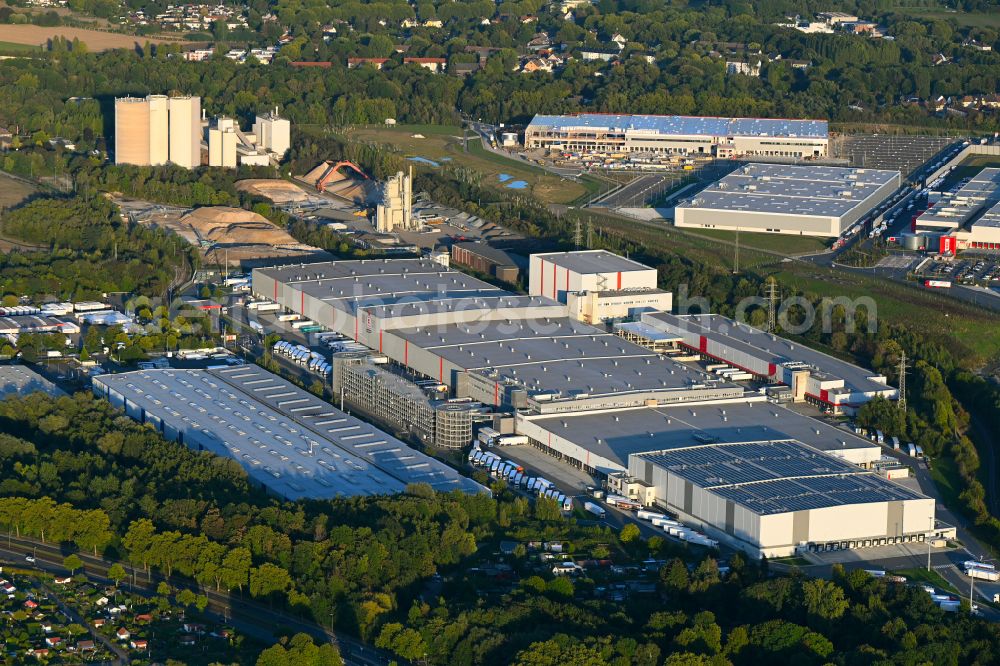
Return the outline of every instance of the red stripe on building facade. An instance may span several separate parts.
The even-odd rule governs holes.
[[[439,382],[443,383],[443,357],[439,357]]]
[[[768,376],[771,377],[775,376],[777,369],[776,364],[773,363],[769,363],[768,368]]]
[[[383,332],[381,329],[379,332],[379,352],[382,353],[383,349]]]
[[[617,289],[620,290],[622,289],[622,273],[618,271],[617,276]]]
[[[700,336],[699,341],[699,352],[707,352],[707,340],[706,336]]]
[[[408,341],[404,341],[404,365],[408,365]]]
[[[498,406],[500,404],[499,395],[499,384],[495,382],[495,387],[494,404]]]

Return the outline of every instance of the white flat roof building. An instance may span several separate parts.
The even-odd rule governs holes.
[[[763,164],[746,164],[675,207],[674,218],[676,227],[720,229],[827,237],[836,237],[841,235],[887,198],[901,186],[901,173],[896,171],[822,166]]]
[[[926,234],[937,233],[956,237],[958,249],[1000,249],[1000,168],[985,168],[956,192],[944,195],[916,219],[916,232]]]
[[[829,136],[827,120],[802,120],[645,115],[580,114],[556,116],[536,114],[525,130],[525,148],[560,152],[603,153],[614,154],[636,152],[727,157],[736,156],[784,157],[800,159],[818,157],[827,155]]]
[[[634,454],[629,459],[629,473],[654,489],[655,505],[676,513],[687,524],[695,524],[714,536],[757,557],[777,557],[793,555],[804,550],[841,549],[922,541],[934,532],[934,500],[880,477],[876,472],[864,470],[817,451],[793,439],[704,444],[696,443],[668,450]]]
[[[201,370],[164,369],[102,375],[93,378],[93,390],[136,420],[151,424],[166,437],[196,449],[235,459],[247,472],[251,479],[281,497],[292,500],[302,498],[322,499],[340,496],[392,494],[403,491],[408,483],[427,483],[437,491],[489,492],[484,487],[369,424],[347,414],[314,395],[261,368],[249,365]]]
[[[23,396],[39,390],[54,396],[64,395],[63,391],[50,381],[33,370],[23,365],[7,364],[0,366],[0,397],[5,397],[9,395],[16,395]]]
[[[581,251],[531,254],[529,266],[529,294],[539,296],[544,296],[566,304],[568,292],[584,292],[595,291],[604,292],[628,289],[655,289],[657,285],[657,272],[654,268],[604,250],[584,250]]]

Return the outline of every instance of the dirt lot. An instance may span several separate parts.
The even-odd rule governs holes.
[[[0,172],[0,209],[12,207],[18,204],[31,194],[36,191],[36,188],[20,180],[12,178]]]
[[[101,51],[119,48],[132,48],[136,46],[141,46],[148,42],[153,43],[161,43],[167,40],[143,37],[61,26],[49,27],[30,25],[16,25],[0,24],[0,42],[29,45],[46,45],[49,40],[60,35],[69,40],[77,38],[86,45],[90,51]]]

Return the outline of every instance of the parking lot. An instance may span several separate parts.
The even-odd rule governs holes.
[[[900,270],[908,270],[919,263],[920,259],[911,255],[889,255],[881,259],[876,266],[879,268],[888,268]]]
[[[852,135],[842,136],[831,142],[833,156],[848,159],[853,167],[899,170],[906,177],[923,165],[948,146],[956,142],[955,137],[876,135]]]
[[[989,287],[1000,286],[1000,256],[971,256],[965,255],[963,258],[951,261],[936,261],[928,262],[921,270],[920,275],[928,279],[946,280],[961,284]]]

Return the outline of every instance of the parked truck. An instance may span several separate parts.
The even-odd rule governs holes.
[[[584,502],[584,509],[590,513],[600,518],[605,518],[606,512],[604,508],[592,502]]]

